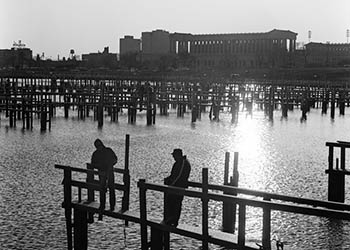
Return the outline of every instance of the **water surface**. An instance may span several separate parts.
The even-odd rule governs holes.
[[[274,121],[269,121],[262,111],[254,111],[252,116],[240,111],[237,123],[231,123],[231,116],[227,113],[220,114],[220,122],[210,121],[207,114],[203,114],[201,120],[192,125],[190,114],[186,114],[184,118],[176,118],[176,111],[171,112],[169,116],[157,116],[155,126],[146,126],[146,118],[144,114],[138,115],[136,125],[127,124],[127,114],[122,114],[117,123],[110,123],[107,117],[102,129],[97,129],[97,123],[90,118],[79,121],[74,113],[72,118],[64,119],[62,110],[58,110],[57,117],[53,119],[51,131],[41,133],[39,121],[35,121],[33,131],[7,127],[9,121],[1,113],[0,134],[0,249],[67,249],[64,212],[60,205],[63,200],[62,171],[54,168],[55,163],[84,168],[94,150],[93,141],[100,137],[106,144],[115,150],[119,158],[118,167],[124,167],[125,135],[130,133],[131,210],[138,211],[138,192],[136,184],[141,177],[149,182],[160,183],[169,174],[173,161],[171,154],[173,148],[182,148],[192,165],[191,180],[200,182],[202,168],[209,168],[209,183],[223,184],[223,177],[225,152],[231,152],[231,168],[234,152],[239,152],[240,187],[272,192],[300,197],[327,200],[327,184],[328,176],[324,173],[327,166],[328,148],[324,145],[328,141],[350,141],[350,109],[345,110],[346,116],[336,116],[333,121],[328,115],[321,115],[321,109],[312,109],[306,122],[300,122],[301,112],[297,110],[290,112],[287,119],[281,119],[281,112],[275,112]],[[283,238],[287,243],[286,249],[350,249],[349,222],[278,212],[272,212],[272,236]],[[124,222],[105,217],[104,221],[95,223],[89,226],[89,249],[136,249],[140,247],[139,226],[131,223],[129,227],[123,227]],[[261,210],[248,208],[247,237],[250,241],[261,242],[262,214]],[[194,199],[185,199],[181,222],[199,226],[201,221],[199,200]],[[162,214],[162,194],[149,191],[149,214]],[[211,228],[219,229],[221,225],[221,205],[211,201],[209,215]],[[184,249],[198,249],[200,242],[172,235],[172,247],[177,248],[185,242]],[[345,196],[349,204],[350,194],[347,188]],[[346,186],[350,185],[347,177]],[[119,202],[121,194],[117,193]]]

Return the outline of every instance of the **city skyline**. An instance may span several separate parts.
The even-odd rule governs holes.
[[[149,1],[134,0],[130,1],[109,0],[99,1],[92,0],[58,1],[37,0],[31,1],[20,0],[16,1],[6,0],[0,0],[0,28],[2,32],[0,39],[0,49],[7,49],[12,47],[13,42],[20,40],[33,51],[33,55],[44,53],[46,58],[54,59],[68,57],[71,49],[75,50],[76,55],[80,55],[99,51],[108,46],[111,53],[119,53],[119,39],[128,34],[141,39],[141,32],[162,29],[171,32],[179,32],[197,34],[250,33],[267,32],[274,29],[289,30],[298,33],[297,42],[316,42],[347,43],[346,33],[350,26],[350,16],[347,12],[350,8],[350,0],[339,0],[331,2],[325,0],[315,1],[296,0],[292,2],[288,1],[269,0],[261,1],[252,0],[244,1],[234,1],[224,0],[215,3],[207,0],[186,2],[185,0],[179,0],[175,2],[155,0]],[[309,39],[309,31],[311,31],[311,39]]]

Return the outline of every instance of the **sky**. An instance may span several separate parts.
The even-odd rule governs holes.
[[[141,39],[141,32],[159,29],[171,32],[180,32],[196,34],[207,34],[267,32],[273,29],[289,30],[298,33],[297,42],[309,42],[308,34],[311,30],[311,42],[347,43],[347,31],[350,27],[350,0],[222,0],[178,0],[174,1],[166,0],[0,0],[0,49],[8,49],[19,40],[32,50],[34,55],[45,53],[45,57],[55,60],[64,57],[69,57],[70,50],[74,49],[76,55],[100,52],[108,45],[110,53],[119,53],[119,39],[128,34]]]

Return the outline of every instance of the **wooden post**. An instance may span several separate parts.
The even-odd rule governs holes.
[[[156,103],[155,100],[153,104],[152,119],[152,123],[154,126],[156,119],[156,111],[157,111],[156,107]]]
[[[103,125],[103,117],[104,101],[104,83],[101,84],[101,89],[100,98],[98,104],[97,112],[98,126],[100,129]]]
[[[323,94],[322,107],[322,114],[326,114],[327,112],[328,105],[329,99],[329,95],[328,91],[324,90]]]
[[[341,115],[345,115],[345,92],[343,89],[339,94],[339,101],[338,99],[339,107],[339,114]]]
[[[89,202],[93,202],[95,200],[94,195],[94,190],[90,188],[88,188],[88,193],[87,191],[88,196],[88,200]],[[87,180],[86,178],[87,183],[93,183],[94,181],[94,173],[92,172],[88,172],[87,175]],[[93,166],[89,163],[87,163],[87,169],[92,171],[94,170]]]
[[[196,122],[198,115],[198,109],[197,94],[196,92],[193,92],[192,99],[192,105],[191,120],[192,123]]]
[[[9,126],[12,127],[14,126],[14,117],[15,115],[13,109],[15,108],[12,107],[10,108],[9,109]]]
[[[208,227],[208,205],[209,201],[208,194],[208,170],[207,168],[203,168],[202,171],[202,194],[203,192],[202,201],[202,234],[203,238],[202,245],[202,250],[208,250],[208,240],[209,236]]]
[[[163,250],[163,231],[153,227],[151,227],[151,250]]]
[[[222,229],[224,232],[228,232],[233,233],[234,231],[234,225],[232,224],[233,220],[232,215],[233,204],[228,202],[223,202],[222,219]],[[229,152],[226,152],[225,155],[225,162],[224,181],[224,185],[229,185],[229,179],[228,181],[229,171],[229,164],[230,156]],[[226,192],[224,192],[224,194],[229,194]]]
[[[339,171],[338,160],[337,158],[336,165],[336,169],[333,168],[334,152],[334,145],[330,145],[326,144],[329,148],[328,163],[328,168],[325,172],[329,175],[328,178],[328,199],[329,201],[340,202],[344,203],[345,199],[345,174],[341,171],[345,170],[345,147],[341,147],[341,158],[340,160],[341,164],[340,169]]]
[[[230,153],[228,152],[226,152],[225,155],[225,162],[224,177],[224,185],[227,185],[228,184],[229,168]]]
[[[223,216],[222,227],[224,232],[234,233],[235,231],[236,215],[236,204],[229,203],[227,202],[223,202]],[[230,181],[228,181],[228,171],[229,173],[228,167],[226,162],[229,162],[229,152],[225,154],[228,155],[225,159],[225,176],[227,175],[226,183],[225,181],[223,185],[227,185],[235,187],[239,186],[238,185],[239,174],[238,171],[238,152],[234,152],[234,162],[233,175],[230,179]],[[226,194],[235,196],[238,194],[235,192],[224,192],[224,194]]]
[[[14,127],[16,127],[17,115],[16,117],[17,103],[16,97],[12,102],[13,102],[13,119]]]
[[[71,217],[72,213],[71,208],[71,180],[72,174],[70,169],[65,167],[64,172],[64,178],[63,182],[64,186],[64,201],[62,206],[65,208],[66,229],[67,233],[67,238],[68,250],[72,250],[73,249],[72,234],[72,221]]]
[[[270,87],[269,100],[268,111],[270,121],[271,120],[273,120],[273,116],[274,104],[274,90],[273,86]]]
[[[242,204],[240,204],[239,207],[239,215],[238,232],[238,249],[244,249],[245,243],[245,236],[246,218],[246,205]]]
[[[335,90],[333,90],[331,96],[332,96],[331,99],[331,119],[334,119],[335,113]]]
[[[262,239],[263,249],[270,250],[271,250],[271,209],[267,208],[269,207],[264,207],[263,210],[263,228]],[[270,201],[270,199],[264,198],[264,200],[269,201]]]
[[[130,139],[130,135],[128,134],[126,134],[125,143],[125,154],[124,169],[125,171],[123,176],[123,180],[125,187],[124,196],[123,194],[122,203],[122,210],[125,211],[129,209],[129,203],[130,187],[130,183],[129,164],[129,155]]]
[[[64,95],[64,117],[67,118],[69,117],[69,102],[70,98],[68,94],[65,92]]]
[[[74,209],[74,250],[87,250],[88,248],[88,233],[87,216],[87,212],[88,211],[75,208]]]
[[[45,103],[42,103],[41,108],[40,119],[41,123],[40,121],[41,127],[41,131],[46,131],[47,127],[46,125],[47,121],[47,113],[46,100]]]
[[[141,237],[141,248],[142,250],[146,250],[148,249],[147,236],[147,210],[146,204],[147,206],[146,200],[146,196],[145,179],[140,179],[138,183],[139,190],[140,210],[140,217]]]
[[[283,106],[281,106],[282,110],[282,116],[283,118],[287,118],[288,116],[288,105],[285,103],[280,104]]]
[[[233,171],[233,175],[230,182],[230,185],[234,187],[238,187],[239,178],[238,165],[238,152],[234,152],[234,162]],[[232,218],[232,233],[236,232],[235,231],[236,217],[236,204],[232,204],[232,214],[231,212]],[[234,193],[232,195],[236,196],[238,194]]]

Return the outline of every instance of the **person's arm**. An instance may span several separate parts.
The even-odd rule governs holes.
[[[114,165],[118,162],[118,158],[114,151],[111,149],[112,155],[112,165]]]
[[[93,168],[97,168],[96,164],[97,164],[96,156],[95,151],[92,155],[91,160],[91,164]]]
[[[118,157],[117,156],[113,151],[112,149],[113,155],[113,165],[117,164],[118,160]]]
[[[175,163],[172,168],[171,173],[168,177],[164,178],[164,184],[169,185],[171,185],[173,181],[175,172]]]

